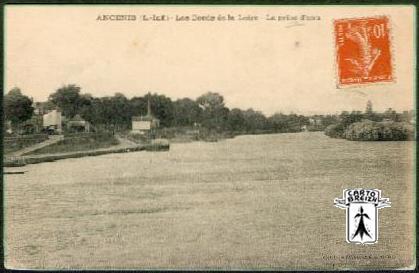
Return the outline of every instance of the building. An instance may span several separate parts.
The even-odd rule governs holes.
[[[153,133],[154,129],[158,128],[159,126],[159,120],[152,115],[151,112],[150,102],[148,99],[148,105],[147,114],[144,116],[136,116],[132,117],[132,133],[140,134],[144,135],[149,134],[149,135]]]
[[[309,121],[310,125],[315,126],[320,126],[322,125],[322,121],[321,118],[315,117],[313,118],[309,118]]]
[[[62,116],[60,111],[58,110],[53,110],[43,115],[43,129],[48,131],[49,132],[63,133],[62,132]]]
[[[67,121],[66,126],[69,131],[74,132],[90,132],[91,128],[91,126],[89,122],[85,120],[78,114],[72,118]]]

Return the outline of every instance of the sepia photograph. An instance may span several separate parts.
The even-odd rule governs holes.
[[[412,269],[416,267],[415,232],[416,66],[416,6],[402,5],[328,6],[220,5],[8,5],[4,10],[3,163],[4,266],[9,269],[56,270],[361,270]]]

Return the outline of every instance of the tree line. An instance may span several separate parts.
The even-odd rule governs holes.
[[[135,96],[129,99],[121,93],[116,93],[112,96],[95,97],[88,93],[82,93],[79,86],[71,84],[63,86],[50,95],[47,102],[34,104],[37,108],[41,108],[46,112],[58,107],[64,116],[69,119],[78,114],[97,128],[117,130],[125,130],[130,129],[132,116],[147,115],[147,105],[150,100],[151,111],[154,116],[159,119],[161,127],[191,127],[200,126],[215,131],[231,131],[247,133],[254,133],[267,131],[284,132],[295,132],[300,131],[302,126],[309,123],[308,117],[295,114],[284,114],[278,113],[268,117],[261,112],[251,108],[244,110],[237,108],[230,109],[225,106],[224,97],[217,92],[207,92],[196,99],[184,98],[173,100],[167,96],[155,93],[149,93],[143,96]],[[11,121],[14,126],[32,117],[34,111],[33,100],[23,94],[20,89],[14,87],[5,97],[5,119]]]
[[[297,132],[304,130],[314,130],[323,131],[328,125],[339,124],[338,129],[345,129],[352,123],[366,119],[374,121],[381,121],[386,118],[396,121],[406,121],[413,115],[404,113],[398,113],[391,109],[383,113],[377,113],[372,110],[372,105],[369,101],[365,112],[358,111],[348,112],[344,111],[340,114],[303,116],[304,115],[278,113],[268,116],[251,108],[244,110],[237,108],[228,108],[225,104],[224,97],[217,92],[207,92],[196,99],[184,98],[173,100],[167,96],[155,93],[149,93],[143,96],[135,96],[129,99],[121,93],[116,93],[112,96],[95,97],[88,93],[82,93],[80,86],[72,84],[62,86],[49,96],[48,101],[33,103],[32,99],[24,95],[19,88],[14,88],[7,93],[4,98],[4,118],[15,126],[31,118],[34,113],[34,107],[46,112],[58,107],[64,116],[69,119],[77,115],[88,121],[97,129],[120,131],[131,129],[132,116],[147,115],[147,103],[150,102],[152,114],[160,120],[160,124],[162,128],[179,127],[203,127],[215,132],[258,133],[274,133]]]

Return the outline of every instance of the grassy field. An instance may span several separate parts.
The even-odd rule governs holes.
[[[350,268],[400,268],[412,265],[414,240],[413,231],[413,167],[412,160],[413,142],[355,142],[329,138],[320,133],[241,136],[215,143],[199,142],[172,145],[170,151],[157,153],[139,152],[72,159],[26,166],[24,175],[10,175],[5,177],[5,199],[6,265],[13,268],[72,269],[162,269],[166,268],[187,269],[323,269]],[[379,210],[379,238],[377,244],[367,246],[348,244],[345,239],[345,211],[332,206],[334,198],[341,197],[343,189],[356,187],[377,188],[392,202],[392,207]]]

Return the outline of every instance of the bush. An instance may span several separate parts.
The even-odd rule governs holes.
[[[343,125],[339,123],[340,124],[333,124],[326,127],[325,132],[326,135],[333,138],[344,138],[344,135],[345,131]]]
[[[357,122],[350,125],[345,132],[344,137],[349,140],[360,141],[395,141],[414,140],[414,129],[412,125],[404,122],[383,122],[363,121],[361,122]]]

